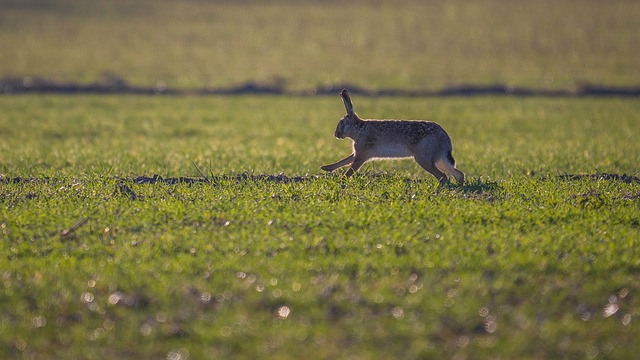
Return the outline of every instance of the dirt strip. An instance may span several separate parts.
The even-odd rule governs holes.
[[[163,177],[157,174],[150,176],[140,176],[131,178],[125,177],[115,177],[119,183],[125,183],[130,182],[136,184],[165,184],[169,185],[180,184],[208,183],[215,184],[225,181],[234,181],[241,182],[245,181],[254,182],[296,183],[318,179],[325,177],[332,177],[335,175],[327,175],[289,176],[282,174],[263,174],[241,173],[240,174],[191,177],[186,176],[182,177]],[[599,173],[595,174],[563,174],[555,176],[544,177],[542,180],[550,180],[557,179],[565,181],[580,181],[584,180],[599,181],[617,181],[629,184],[634,183],[640,183],[640,177],[632,175],[607,173]],[[61,179],[51,178],[25,177],[6,177],[0,174],[0,184],[35,183],[41,182],[45,183],[61,181]],[[388,176],[384,174],[367,174],[366,176],[373,178]],[[422,181],[420,180],[410,180],[413,181]]]
[[[586,84],[572,89],[539,89],[513,86],[502,84],[478,85],[461,85],[448,87],[438,90],[402,89],[386,88],[374,89],[361,87],[353,84],[346,83],[316,87],[303,90],[290,90],[282,82],[266,83],[251,82],[227,87],[183,89],[170,88],[161,82],[149,87],[129,85],[124,79],[117,77],[109,77],[99,82],[91,83],[57,82],[49,79],[26,77],[6,77],[0,79],[0,94],[43,94],[47,93],[56,94],[130,94],[151,95],[155,94],[174,95],[291,95],[299,96],[334,95],[346,87],[353,94],[364,96],[444,97],[453,96],[474,96],[483,95],[506,96],[577,97],[640,97],[640,86],[622,87]]]

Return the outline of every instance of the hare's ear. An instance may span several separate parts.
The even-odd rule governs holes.
[[[343,101],[348,115],[352,115],[356,114],[354,112],[353,105],[348,92],[346,89],[343,89],[340,94],[341,97]]]

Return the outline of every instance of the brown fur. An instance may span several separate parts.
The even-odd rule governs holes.
[[[352,154],[335,163],[322,166],[321,169],[331,172],[343,166],[351,165],[346,175],[350,177],[366,162],[373,159],[381,159],[413,157],[418,163],[422,167],[442,183],[448,180],[444,172],[454,177],[459,184],[464,184],[464,173],[455,168],[455,161],[451,153],[452,149],[450,137],[440,125],[434,122],[424,121],[394,120],[363,120],[354,112],[352,102],[346,89],[340,93],[348,113],[339,122],[336,128],[335,135],[338,139],[348,138],[353,141],[353,150]]]

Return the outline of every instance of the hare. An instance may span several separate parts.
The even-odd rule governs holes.
[[[445,130],[438,124],[434,122],[425,121],[361,119],[354,111],[352,102],[348,92],[345,88],[340,94],[345,106],[347,113],[338,123],[334,136],[339,139],[350,138],[353,142],[353,150],[352,154],[335,163],[322,166],[322,170],[331,172],[343,166],[351,165],[346,174],[349,178],[366,162],[373,159],[402,158],[413,157],[419,165],[435,177],[441,184],[449,181],[443,171],[453,176],[461,186],[464,182],[464,173],[456,169],[452,151],[451,139]]]

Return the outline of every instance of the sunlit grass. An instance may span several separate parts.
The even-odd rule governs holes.
[[[0,48],[12,50],[0,52],[0,76],[32,76],[64,81],[92,82],[116,75],[136,85],[151,86],[159,82],[178,88],[229,86],[249,81],[268,82],[282,80],[291,88],[314,88],[319,85],[347,82],[370,88],[392,87],[437,89],[454,84],[504,84],[545,89],[568,89],[587,83],[625,86],[636,85],[640,74],[637,64],[640,27],[636,14],[640,12],[639,3],[632,1],[567,1],[505,2],[493,0],[467,1],[367,1],[335,2],[253,1],[231,2],[205,1],[126,1],[95,2],[60,0],[43,2],[2,0],[0,4]]]
[[[144,358],[186,359],[229,358],[632,358],[638,354],[640,199],[639,101],[635,99],[477,97],[447,98],[353,97],[357,112],[364,117],[437,120],[451,135],[458,167],[468,175],[465,186],[441,186],[412,160],[368,163],[354,179],[321,173],[320,166],[348,155],[350,143],[332,138],[334,127],[345,109],[337,95],[333,97],[2,96],[0,107],[0,356],[8,358]],[[375,1],[336,2],[250,1],[0,1],[0,75],[88,83],[118,76],[135,85],[163,84],[178,88],[229,86],[249,81],[282,82],[293,90],[346,82],[369,88],[435,89],[454,84],[504,84],[545,89],[570,89],[581,84],[638,85],[639,2],[627,1]],[[624,174],[570,178],[563,174]],[[165,183],[183,176],[189,182]]]
[[[617,99],[451,98],[443,99],[353,98],[362,117],[437,119],[450,133],[459,167],[468,174],[466,186],[441,186],[411,160],[370,164],[354,179],[322,174],[319,166],[348,153],[349,143],[332,138],[334,126],[344,110],[339,98],[253,97],[21,96],[0,98],[1,153],[0,216],[0,352],[11,358],[49,357],[66,358],[257,358],[336,358],[352,356],[365,358],[472,357],[545,358],[594,356],[629,358],[637,353],[639,205],[640,184],[604,178],[567,179],[556,175],[609,173],[638,175],[638,101]],[[138,183],[133,178],[155,174],[165,177],[189,176],[200,181],[168,185],[159,179]]]
[[[320,165],[336,160],[350,151],[350,142],[335,140],[332,135],[336,124],[344,110],[339,97],[186,97],[90,96],[84,97],[27,96],[1,98],[0,130],[5,136],[0,146],[4,155],[0,170],[6,176],[32,176],[49,171],[75,176],[87,174],[187,176],[199,175],[192,163],[198,164],[202,171],[220,174],[248,171],[271,174],[283,172],[290,176],[318,173]],[[453,138],[454,155],[461,168],[470,175],[497,178],[514,175],[611,172],[632,174],[637,173],[638,101],[617,99],[463,98],[431,99],[376,98],[354,97],[354,103],[362,117],[421,119],[438,121]],[[412,161],[370,163],[364,169],[399,172],[404,175],[419,176],[419,167]]]

